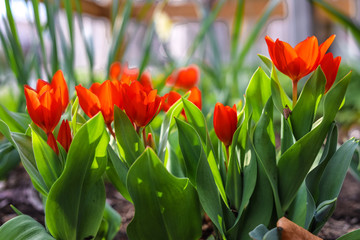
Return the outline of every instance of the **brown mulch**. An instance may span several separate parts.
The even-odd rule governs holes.
[[[16,216],[10,205],[11,204],[25,214],[29,215],[38,221],[44,224],[44,216],[42,203],[37,193],[33,188],[28,175],[22,167],[19,166],[10,172],[8,178],[4,181],[0,181],[0,225]],[[326,240],[333,240],[346,233],[360,228],[360,183],[355,178],[348,174],[340,194],[335,212],[330,220],[326,224],[318,236]],[[122,218],[122,223],[121,228],[115,239],[118,240],[127,240],[126,227],[130,222],[134,214],[134,207],[120,195],[112,185],[107,184],[107,201],[113,208],[119,212]],[[204,220],[203,227],[203,233],[207,235],[212,232],[212,227],[209,221]]]

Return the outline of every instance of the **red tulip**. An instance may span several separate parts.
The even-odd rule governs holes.
[[[271,59],[278,70],[291,78],[293,82],[293,105],[297,104],[296,103],[297,97],[297,82],[303,77],[307,75],[313,71],[318,67],[324,56],[326,52],[332,43],[336,35],[331,35],[325,42],[318,46],[318,41],[315,36],[309,37],[295,46],[293,49],[289,44],[278,39],[275,42],[268,36],[265,37]]]
[[[55,74],[52,80],[52,83],[50,84],[40,79],[38,80],[36,90],[32,88],[27,85],[24,86],[24,91],[26,99],[27,108],[30,116],[34,123],[46,132],[46,134],[50,134],[54,129],[57,125],[60,120],[61,116],[63,112],[66,108],[69,102],[69,98],[67,85],[64,79],[61,71],[59,69]]]
[[[341,57],[339,56],[335,58],[334,58],[332,53],[327,53],[324,57],[320,64],[321,67],[324,73],[326,78],[325,92],[326,94],[335,81],[339,67],[341,61]]]
[[[89,90],[79,85],[75,87],[79,99],[79,103],[85,114],[89,116],[90,118],[97,114],[100,110],[104,118],[105,122],[108,127],[111,127],[111,123],[114,118],[114,105],[118,106],[119,108],[123,108],[122,100],[122,96],[121,85],[117,85],[110,81],[111,80],[107,80],[101,84],[99,83],[94,83]]]
[[[163,98],[164,100],[163,104],[162,105],[162,110],[166,112],[167,112],[170,107],[181,98],[181,96],[178,92],[172,91],[168,92],[170,93],[165,94]]]
[[[226,147],[230,146],[232,141],[233,135],[237,128],[237,112],[235,103],[232,108],[228,106],[224,106],[223,104],[219,103],[218,102],[215,106],[213,120],[214,129],[217,136],[224,144]]]
[[[166,85],[170,86],[174,86],[174,87],[186,90],[190,90],[193,87],[199,82],[200,78],[200,71],[197,65],[190,65],[190,66],[182,68],[179,69],[169,76],[167,80],[166,81]]]
[[[109,76],[112,81],[120,81],[120,83],[125,83],[129,85],[130,85],[130,83],[137,80],[139,75],[139,70],[136,68],[129,69],[127,65],[128,64],[121,66],[120,62],[116,62],[111,65],[110,70]],[[148,87],[153,88],[150,74],[148,71],[144,71],[141,76],[139,80],[144,87]]]
[[[326,52],[335,38],[335,35],[331,35],[322,45],[318,46],[318,41],[315,36],[309,37],[295,46],[293,49],[289,44],[278,39],[274,42],[269,36],[264,37],[268,46],[270,56],[274,64],[278,69],[280,71],[291,78],[295,82],[299,81],[303,77],[315,70],[320,63]]]
[[[157,90],[153,90],[145,87],[138,81],[133,81],[130,85],[124,84],[123,89],[124,109],[127,115],[132,122],[134,124],[138,127],[143,127],[147,125],[158,113],[161,108],[162,101],[161,97],[157,95]]]
[[[200,110],[202,109],[202,105],[201,92],[197,87],[194,87],[190,89],[190,94],[188,98],[188,100],[196,105]]]
[[[68,120],[63,120],[58,133],[57,140],[66,151],[67,152],[68,152],[70,145],[72,141],[72,137],[70,128]]]

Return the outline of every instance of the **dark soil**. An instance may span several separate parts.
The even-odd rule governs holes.
[[[11,204],[25,214],[29,215],[38,221],[42,223],[44,222],[43,206],[41,201],[38,196],[37,192],[33,188],[28,175],[22,167],[20,166],[10,172],[8,178],[4,181],[0,181],[0,225],[16,216],[10,205]],[[327,240],[333,240],[346,233],[360,228],[360,183],[355,178],[348,174],[339,197],[336,209],[331,219],[326,224],[318,236]],[[119,240],[123,240],[127,239],[126,232],[126,228],[134,214],[134,209],[131,203],[127,201],[114,189],[112,185],[107,184],[107,200],[110,205],[119,212],[122,218],[122,223],[121,228],[115,239]],[[205,217],[203,225],[203,234],[208,236],[213,230],[211,223]]]

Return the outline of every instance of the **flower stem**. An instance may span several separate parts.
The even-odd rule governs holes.
[[[229,159],[229,146],[226,146],[226,163],[225,161],[226,173],[228,169]]]
[[[111,126],[111,124],[106,124],[107,127],[110,133],[113,137],[115,140],[116,138],[116,136]]]
[[[297,99],[297,85],[298,81],[292,81],[293,90],[292,94],[293,104],[293,109],[295,105],[296,105]]]
[[[146,148],[149,144],[147,142],[146,135],[145,126],[142,131],[142,135],[145,146]]]

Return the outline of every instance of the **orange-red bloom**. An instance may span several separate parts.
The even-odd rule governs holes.
[[[123,108],[122,97],[121,85],[119,84],[117,85],[110,81],[111,80],[107,80],[101,84],[99,83],[95,83],[91,86],[89,90],[79,85],[75,87],[79,99],[79,103],[85,114],[89,116],[90,118],[96,115],[100,110],[104,118],[106,125],[109,127],[114,118],[114,105],[118,106],[119,108]]]
[[[72,136],[71,131],[68,120],[63,120],[60,126],[59,132],[58,133],[57,140],[65,150],[67,152],[68,152],[70,145],[72,141]]]
[[[326,78],[325,92],[326,94],[335,81],[339,67],[341,61],[341,57],[339,56],[335,58],[334,58],[332,53],[327,53],[322,60],[320,64],[321,67],[324,73]]]
[[[230,146],[232,141],[233,135],[237,128],[237,112],[235,103],[232,108],[229,106],[225,106],[221,103],[217,103],[215,106],[213,120],[214,129],[217,136],[224,144],[226,147]]]
[[[189,90],[193,87],[199,82],[200,78],[200,71],[198,67],[198,66],[193,64],[187,67],[181,68],[174,72],[168,77],[166,81],[166,85],[171,86],[182,89]]]
[[[178,93],[174,91],[170,91],[169,93],[164,95],[163,99],[164,99],[162,107],[162,110],[166,112],[173,104],[181,98],[181,95]],[[198,107],[201,111],[202,107],[201,92],[197,87],[193,87],[190,91],[190,96],[189,94],[188,100]],[[186,118],[185,112],[184,110],[180,113]]]
[[[125,83],[129,85],[130,85],[130,83],[137,80],[139,75],[139,70],[136,68],[129,69],[126,63],[123,67],[119,62],[115,62],[110,66],[110,70],[109,77],[110,75],[110,80],[115,81],[120,81],[121,84]],[[139,80],[144,87],[146,87],[153,88],[150,74],[148,71],[144,71],[141,76]]]
[[[265,37],[271,59],[278,70],[291,78],[293,82],[297,83],[300,79],[316,69],[319,65],[323,58],[326,52],[332,43],[336,35],[331,35],[325,42],[318,46],[318,41],[315,36],[309,37],[295,46],[295,48],[291,47],[288,43],[281,41],[278,38],[275,42],[268,36]]]
[[[50,84],[40,79],[38,80],[36,90],[27,85],[24,86],[24,91],[26,99],[27,108],[30,116],[34,123],[46,132],[46,134],[50,134],[54,129],[57,125],[60,120],[61,116],[63,112],[66,108],[69,102],[69,98],[67,85],[64,79],[62,72],[59,69],[55,74],[52,80],[52,83]]]
[[[147,125],[158,113],[161,107],[162,102],[162,98],[157,95],[157,91],[143,86],[140,82],[134,80],[130,85],[124,84],[123,87],[123,91],[124,109],[127,115],[132,122],[134,124],[138,127],[143,127]]]

